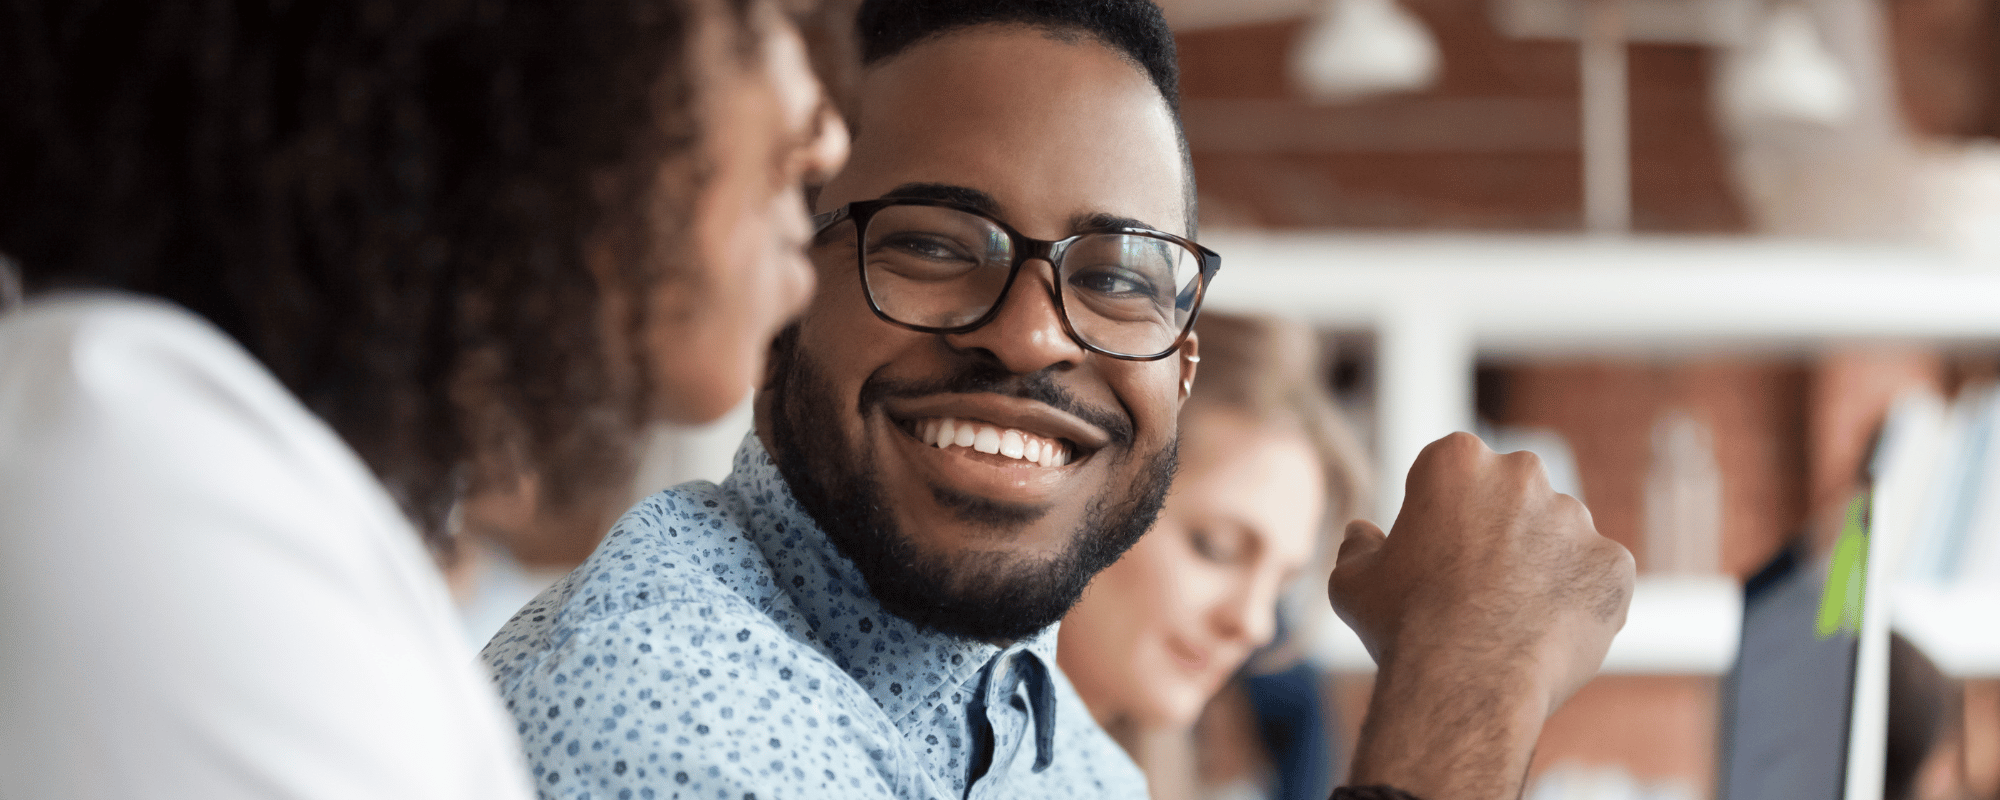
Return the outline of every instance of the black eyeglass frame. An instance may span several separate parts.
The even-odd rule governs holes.
[[[1210,282],[1221,267],[1221,255],[1185,237],[1144,227],[1113,227],[1091,230],[1058,240],[1041,240],[1021,234],[1009,225],[977,209],[949,201],[926,198],[882,198],[849,203],[813,217],[815,240],[841,221],[854,220],[856,264],[870,310],[883,321],[914,331],[935,334],[958,334],[973,331],[991,322],[999,313],[1025,262],[1036,259],[1048,261],[1056,271],[1055,296],[1059,320],[1068,337],[1086,350],[1121,360],[1146,361],[1160,360],[1175,352],[1186,340],[1197,319]],[[869,282],[866,255],[863,251],[867,223],[882,209],[896,206],[926,206],[950,209],[975,216],[990,222],[1010,237],[1014,253],[1010,271],[991,307],[976,320],[962,325],[946,327],[923,326],[894,319],[878,305]],[[1200,261],[1195,296],[1190,305],[1190,315],[1171,344],[1157,354],[1141,355],[1121,353],[1091,344],[1073,328],[1065,302],[1060,262],[1072,244],[1084,238],[1099,235],[1130,235],[1161,240],[1182,247],[1196,254]]]

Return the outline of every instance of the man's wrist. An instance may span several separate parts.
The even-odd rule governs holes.
[[[1513,658],[1426,661],[1419,652],[1398,652],[1378,673],[1368,716],[1364,724],[1348,783],[1356,785],[1389,785],[1423,798],[1501,799],[1518,797],[1539,734],[1551,706],[1550,694],[1529,670],[1508,669]]]
[[[1381,785],[1367,785],[1365,786],[1345,786],[1337,788],[1331,796],[1330,800],[1425,800],[1394,787]]]

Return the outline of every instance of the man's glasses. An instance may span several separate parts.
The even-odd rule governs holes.
[[[941,200],[892,198],[850,203],[814,218],[817,243],[852,238],[869,306],[881,319],[919,332],[949,334],[969,332],[993,320],[1023,264],[1032,259],[1048,260],[1055,268],[1056,304],[1067,334],[1086,349],[1123,360],[1155,360],[1173,353],[1192,329],[1207,283],[1220,268],[1220,255],[1180,236],[1143,228],[1110,228],[1052,241],[1033,239],[982,213]]]

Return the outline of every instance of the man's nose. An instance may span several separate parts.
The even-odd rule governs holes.
[[[1065,330],[1054,287],[1055,271],[1049,262],[1038,259],[1023,265],[1013,284],[1001,301],[1002,305],[995,317],[985,325],[970,332],[947,335],[947,341],[955,348],[963,350],[983,350],[991,354],[1013,374],[1029,374],[1054,366],[1079,364],[1087,353]]]

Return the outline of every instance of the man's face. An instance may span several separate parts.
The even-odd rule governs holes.
[[[826,236],[812,250],[820,288],[798,325],[779,340],[770,383],[760,399],[759,430],[796,493],[891,611],[939,630],[991,640],[1018,638],[1058,619],[1093,573],[1109,563],[1150,525],[1173,470],[1176,415],[1192,372],[1193,341],[1168,358],[1147,362],[1120,360],[1085,350],[1066,334],[1056,305],[1053,266],[1040,260],[1026,262],[993,321],[970,333],[930,335],[891,325],[871,313],[858,273],[853,238]],[[1182,166],[1170,110],[1140,69],[1090,37],[1060,37],[1017,26],[979,26],[924,42],[871,69],[861,82],[851,160],[818,196],[815,211],[826,212],[849,202],[897,195],[971,202],[1029,237],[1054,240],[1104,226],[1110,218],[1184,235]],[[1055,444],[1069,458],[1033,460],[926,442],[945,417],[985,435]]]

